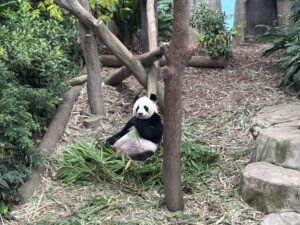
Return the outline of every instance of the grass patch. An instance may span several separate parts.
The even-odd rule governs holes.
[[[154,186],[162,186],[162,151],[161,147],[156,153],[155,156],[150,158],[144,162],[132,161],[128,157],[117,154],[112,148],[101,141],[96,141],[93,143],[78,139],[64,151],[62,159],[58,161],[58,166],[57,177],[61,179],[67,184],[73,184],[82,181],[104,181],[117,183],[122,187],[137,189],[146,190]],[[184,133],[183,137],[181,155],[183,189],[187,192],[191,192],[207,181],[210,176],[218,158],[218,154],[214,152],[208,145],[200,142],[195,139],[196,135],[192,135],[188,133]]]
[[[100,195],[89,199],[84,202],[79,208],[74,211],[68,216],[64,218],[53,218],[49,217],[34,223],[30,223],[30,225],[75,225],[92,224],[96,224],[100,218],[104,219],[110,211],[121,209],[117,202],[117,197],[109,197],[104,195]],[[106,222],[103,224],[118,224],[113,222]]]

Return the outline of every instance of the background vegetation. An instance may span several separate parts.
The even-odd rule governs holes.
[[[271,44],[263,50],[263,54],[266,56],[270,55],[280,50],[285,54],[279,61],[279,62],[283,69],[283,78],[281,84],[285,86],[296,83],[297,89],[300,90],[300,75],[299,71],[300,67],[300,0],[291,0],[291,9],[290,26],[262,26],[267,28],[267,31],[262,35],[257,38],[258,40],[271,42]]]
[[[45,7],[52,1],[46,1],[40,4],[36,1],[6,1],[4,8],[4,2],[1,5],[0,46],[0,161],[0,213],[6,212],[10,204],[20,201],[20,197],[17,192],[17,188],[26,178],[30,171],[39,161],[38,153],[36,149],[36,139],[41,135],[62,95],[68,88],[63,82],[77,74],[82,64],[82,60],[77,38],[77,30],[75,21],[71,18],[62,20],[62,12],[54,8]]]
[[[206,3],[200,2],[197,7],[193,9],[191,18],[190,23],[192,27],[196,29],[196,33],[198,37],[198,40],[201,46],[207,49],[208,53],[212,58],[216,58],[222,56],[227,58],[232,56],[231,41],[231,37],[236,33],[234,29],[228,31],[226,28],[226,25],[225,21],[228,16],[224,13],[219,14],[217,11],[213,11]]]

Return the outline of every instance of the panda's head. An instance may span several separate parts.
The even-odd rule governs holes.
[[[154,113],[158,113],[158,110],[156,102],[157,102],[157,97],[155,94],[151,94],[150,97],[145,96],[138,98],[137,99],[134,104],[133,109],[133,116],[140,119],[149,119]]]

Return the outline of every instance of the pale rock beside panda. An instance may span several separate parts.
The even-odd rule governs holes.
[[[157,96],[151,93],[150,98],[146,96],[139,98],[134,102],[133,111],[133,117],[130,119],[122,130],[113,136],[107,139],[107,142],[115,148],[119,153],[127,155],[134,160],[143,161],[152,156],[158,147],[162,139],[163,129],[161,118],[158,112],[157,103]]]

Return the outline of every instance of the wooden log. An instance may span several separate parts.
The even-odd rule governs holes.
[[[209,58],[211,57],[205,56],[193,56],[189,61],[187,65],[188,67],[205,68],[224,68],[226,65],[226,61],[224,58],[214,59]],[[118,58],[113,55],[100,55],[100,60],[103,66],[112,67],[119,67],[123,66],[123,64]],[[165,66],[166,64],[166,60],[163,56],[159,61],[160,66]],[[148,62],[154,61],[156,60],[152,59]],[[148,66],[147,65],[143,63],[143,60],[142,63],[144,66]]]
[[[99,115],[105,115],[104,101],[102,91],[101,67],[100,62],[98,59],[99,58],[97,45],[96,40],[94,36],[88,33],[85,37],[85,44],[86,58],[87,78],[87,88],[88,100],[90,108],[92,114]]]
[[[151,51],[138,56],[137,55],[137,59],[142,63],[142,65],[146,67],[150,65],[155,61],[160,58],[163,54],[164,50],[166,46],[164,45],[161,46]],[[131,74],[129,70],[124,66],[123,67],[118,69],[112,73],[112,75],[108,77],[105,81],[106,84],[111,85],[116,85],[121,83],[124,79],[128,78]]]
[[[188,67],[207,68],[224,68],[226,65],[226,61],[224,58],[214,59],[213,59],[208,56],[192,56],[188,62],[186,66]],[[166,59],[163,57],[160,61],[160,66],[162,66],[166,65]]]
[[[99,56],[97,44],[95,36],[92,32],[93,31],[79,20],[79,30],[81,46],[83,50],[83,53],[87,70],[88,77],[87,84],[87,88],[88,100],[90,108],[92,114],[99,115],[105,115],[104,102],[102,92],[102,87],[101,82],[102,84],[101,73],[101,66],[99,60],[98,61]],[[81,6],[89,12],[90,11],[89,4],[89,0],[79,0]]]
[[[130,69],[133,74],[137,79],[143,87],[147,87],[147,75],[145,70],[140,61],[136,59],[128,49],[123,45],[121,41],[117,39],[115,35],[109,31],[109,29],[105,26],[104,21],[98,20],[94,17],[86,10],[79,4],[77,0],[54,0],[56,4],[57,4],[69,11],[74,15],[84,24],[95,32],[95,33],[108,48],[116,55],[118,59],[122,61],[127,68]],[[159,106],[163,109],[164,99],[163,90],[158,91]],[[161,89],[161,87],[159,86],[156,88]]]
[[[146,6],[147,12],[147,21],[149,50],[154,50],[157,46],[157,38],[158,34],[157,29],[157,25],[155,13],[155,1],[153,0],[147,0]],[[159,62],[155,61],[149,68],[147,71],[148,76],[147,91],[147,95],[149,96],[152,94],[157,94],[157,78],[158,74]]]
[[[44,152],[49,156],[53,154],[57,144],[61,137],[64,131],[70,116],[73,106],[79,95],[82,88],[81,86],[75,86],[70,89],[65,95],[63,100],[58,107],[51,121],[47,131],[42,140],[39,146],[39,149]],[[26,182],[18,189],[24,201],[27,201],[28,198],[31,197],[41,182],[41,176],[45,171],[46,168],[44,166],[40,166],[30,174]]]
[[[73,78],[72,79],[68,81],[68,84],[72,86],[80,85],[86,82],[87,80],[87,75],[80,75],[80,76]]]

